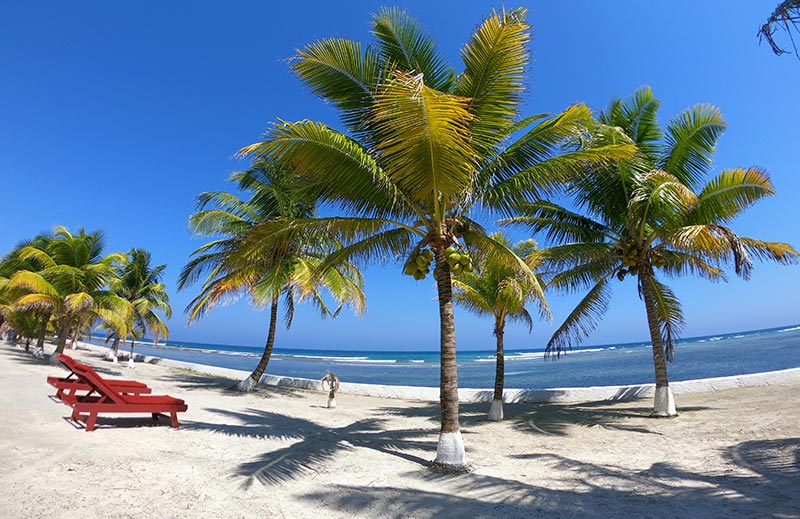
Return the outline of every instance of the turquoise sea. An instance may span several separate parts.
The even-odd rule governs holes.
[[[542,350],[506,351],[506,388],[540,389],[558,387],[579,387],[649,383],[654,380],[650,343],[629,343],[578,348],[556,360],[545,360]],[[675,381],[754,373],[800,367],[800,325],[777,328],[684,339],[677,342],[675,361],[669,365],[670,380]],[[285,349],[275,348],[267,372],[274,375],[318,379],[332,370],[345,382],[437,387],[439,383],[439,352],[406,352],[350,351],[311,349]],[[214,366],[252,371],[261,356],[262,347],[251,347],[169,341],[164,345],[136,344],[135,353]],[[458,353],[459,386],[466,388],[493,388],[495,367],[493,351],[466,351]],[[96,344],[103,344],[103,340],[93,339]]]

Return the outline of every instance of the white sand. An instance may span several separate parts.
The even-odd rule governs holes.
[[[101,418],[95,431],[88,434],[68,421],[69,408],[51,399],[54,392],[44,379],[63,370],[42,364],[20,350],[0,342],[0,401],[5,417],[0,426],[0,518],[54,517],[183,517],[346,518],[411,517],[463,518],[670,517],[694,518],[743,517],[800,518],[800,381],[784,380],[771,385],[682,395],[678,399],[680,418],[660,420],[647,418],[652,399],[631,402],[507,404],[503,423],[485,421],[488,404],[462,404],[462,432],[474,473],[460,476],[436,475],[424,465],[435,456],[438,433],[438,405],[427,403],[338,394],[336,410],[325,409],[327,394],[294,389],[262,389],[245,397],[223,390],[234,382],[140,362],[134,371],[103,361],[95,351],[80,350],[70,353],[96,367],[104,375],[142,380],[159,393],[186,399],[190,409],[181,415],[182,429],[171,429],[165,421],[152,427],[149,417]]]

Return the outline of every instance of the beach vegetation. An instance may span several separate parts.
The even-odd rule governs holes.
[[[465,271],[453,278],[454,296],[456,304],[475,314],[492,316],[494,320],[493,334],[496,340],[496,367],[494,391],[488,418],[494,421],[503,421],[503,399],[505,364],[504,349],[504,336],[506,323],[520,321],[528,325],[530,332],[533,327],[533,319],[526,307],[530,303],[537,303],[542,314],[546,314],[546,304],[540,291],[531,288],[529,278],[520,276],[516,268],[510,267],[506,261],[498,261],[490,254],[482,258],[474,272]],[[498,232],[490,236],[495,240],[503,243],[527,263],[537,277],[536,270],[538,258],[534,253],[537,249],[537,243],[533,239],[522,240],[512,245],[508,238]],[[540,286],[545,284],[539,279]]]
[[[14,290],[17,295],[12,304],[13,310],[37,312],[41,317],[40,326],[46,326],[45,321],[53,320],[58,338],[56,350],[49,359],[52,364],[58,364],[57,356],[64,351],[68,337],[74,342],[79,331],[90,323],[100,321],[121,324],[131,313],[130,304],[107,288],[115,278],[118,265],[125,260],[124,254],[116,253],[104,255],[105,238],[99,230],[89,233],[82,229],[76,234],[71,233],[66,227],[60,226],[55,229],[52,238],[35,240],[19,249],[18,254],[19,259],[30,262],[33,270],[22,268],[13,273],[6,284],[6,290]]]
[[[287,329],[291,326],[296,303],[307,301],[312,303],[323,316],[336,316],[345,305],[351,305],[358,314],[362,314],[366,306],[361,273],[352,263],[344,262],[318,275],[318,269],[327,255],[335,251],[341,244],[331,236],[312,239],[308,236],[295,235],[280,241],[256,242],[246,240],[249,231],[257,225],[294,218],[311,218],[317,213],[314,198],[301,195],[288,171],[263,160],[256,160],[250,169],[232,174],[230,179],[248,198],[244,199],[227,192],[205,192],[198,195],[197,212],[190,217],[189,225],[194,235],[215,237],[211,241],[198,248],[180,274],[178,285],[181,290],[204,277],[199,294],[186,307],[189,323],[203,316],[217,305],[245,295],[256,308],[270,307],[270,316],[266,341],[262,355],[253,372],[236,386],[239,391],[248,392],[253,390],[265,372],[273,351],[281,297],[284,303]],[[329,298],[333,299],[335,306],[330,305]]]
[[[581,134],[592,115],[586,105],[576,104],[559,113],[521,117],[520,108],[529,56],[529,30],[525,8],[493,11],[476,29],[461,52],[463,69],[459,72],[448,64],[431,38],[405,10],[383,7],[372,17],[373,46],[342,38],[323,38],[301,48],[289,62],[294,73],[315,94],[339,111],[342,129],[309,120],[275,122],[261,141],[241,149],[240,154],[268,160],[288,167],[300,187],[336,211],[335,216],[287,219],[260,224],[247,233],[252,244],[278,243],[290,236],[338,236],[346,245],[326,258],[326,267],[345,261],[370,262],[399,261],[406,268],[413,257],[417,270],[409,274],[421,281],[428,266],[416,264],[416,258],[430,250],[439,308],[440,338],[440,393],[441,427],[434,468],[458,473],[468,467],[459,421],[458,389],[451,256],[470,247],[491,253],[519,273],[538,294],[543,290],[530,267],[503,242],[491,237],[473,217],[479,209],[508,215],[519,202],[539,199],[588,161],[604,161],[630,157],[633,148],[627,143],[612,143],[587,149],[563,149],[562,145]]]
[[[796,262],[797,252],[787,243],[766,241],[738,235],[730,225],[757,201],[776,193],[767,173],[759,167],[727,168],[708,180],[717,142],[727,126],[718,107],[700,103],[677,114],[663,129],[658,120],[659,101],[648,87],[642,87],[627,99],[613,100],[586,142],[587,147],[615,142],[633,142],[640,152],[633,158],[610,165],[593,164],[570,183],[567,193],[574,206],[559,205],[546,200],[522,204],[524,215],[506,219],[503,223],[521,225],[534,233],[543,232],[554,245],[540,253],[550,275],[547,286],[564,292],[587,292],[554,333],[547,346],[548,355],[558,355],[591,334],[610,304],[613,282],[634,279],[645,308],[652,347],[656,384],[654,411],[655,416],[674,416],[677,411],[668,380],[667,361],[673,358],[674,342],[685,322],[679,298],[663,280],[693,274],[712,281],[726,280],[724,268],[731,265],[738,276],[748,280],[754,258],[784,264]]]
[[[166,339],[169,335],[169,330],[160,314],[169,319],[172,313],[166,286],[162,281],[166,265],[151,266],[151,252],[135,247],[128,252],[119,269],[118,274],[111,282],[111,290],[130,304],[130,312],[126,323],[121,328],[111,321],[109,325],[115,337],[111,352],[116,362],[119,339],[124,338],[127,332],[130,339],[130,349],[129,366],[133,365],[134,346],[135,340],[147,336],[152,337],[155,344],[162,337]]]

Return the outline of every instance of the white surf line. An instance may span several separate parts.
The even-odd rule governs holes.
[[[538,390],[509,388],[504,390],[504,402],[580,402],[608,400],[613,401],[623,401],[654,397],[655,384],[638,385],[581,387],[575,388],[551,388]],[[750,374],[672,382],[670,386],[675,395],[748,387],[772,385],[800,381],[800,367],[782,370]],[[339,393],[376,397],[423,401],[439,401],[439,387],[397,386],[341,382]],[[245,371],[135,354],[135,361],[190,370],[204,374],[240,380],[249,375],[250,371]],[[265,374],[258,385],[286,387],[319,391],[323,391],[319,380],[280,376]],[[460,388],[459,393],[459,402],[491,402],[494,389],[482,389]],[[80,342],[84,348],[105,352],[108,348]]]

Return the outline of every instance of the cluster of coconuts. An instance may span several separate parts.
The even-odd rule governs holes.
[[[465,252],[460,252],[457,248],[450,246],[445,251],[446,260],[450,268],[451,274],[458,275],[464,272],[473,272],[474,268],[472,261],[468,254]]]
[[[424,249],[417,254],[410,256],[404,267],[404,274],[414,277],[415,280],[421,280],[425,278],[430,271],[430,264],[434,258],[433,252],[429,249]]]

